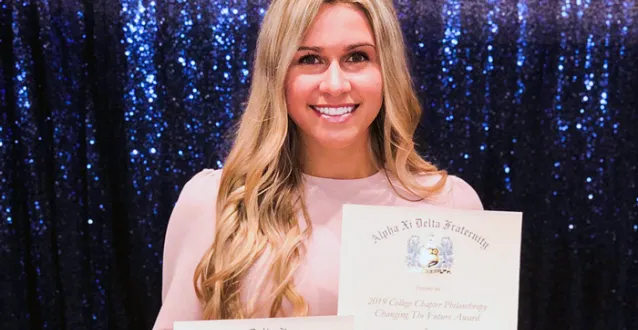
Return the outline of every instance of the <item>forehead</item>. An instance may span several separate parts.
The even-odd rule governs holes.
[[[313,22],[309,27],[303,40],[303,46],[309,46],[324,47],[326,48],[364,42],[374,44],[374,38],[372,29],[364,12],[354,5],[342,4],[338,3],[336,4],[324,4],[315,18]]]

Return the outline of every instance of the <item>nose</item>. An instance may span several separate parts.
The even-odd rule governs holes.
[[[326,71],[324,75],[323,79],[320,84],[320,92],[336,96],[346,93],[350,91],[351,86],[338,63],[332,63]]]

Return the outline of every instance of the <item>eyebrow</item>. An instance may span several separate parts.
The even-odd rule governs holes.
[[[361,43],[357,43],[346,46],[345,49],[348,51],[356,48],[361,47],[367,46],[375,48],[376,47],[372,44],[365,42]],[[319,47],[301,46],[298,49],[298,51],[305,51],[309,50],[317,52],[321,52],[323,48]]]

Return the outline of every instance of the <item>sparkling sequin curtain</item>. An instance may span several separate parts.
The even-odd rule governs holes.
[[[246,98],[256,33],[268,1],[130,0],[0,1],[0,292],[2,329],[150,329],[159,308],[163,240],[168,217],[182,185],[201,168],[222,166],[228,143],[223,134],[232,125]],[[474,185],[487,209],[524,211],[519,329],[638,329],[638,191],[636,184],[638,49],[636,0],[439,0],[417,1],[395,0],[408,44],[415,83],[426,111],[416,140],[425,156]]]

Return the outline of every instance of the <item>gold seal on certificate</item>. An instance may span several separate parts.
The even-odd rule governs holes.
[[[270,318],[258,319],[224,320],[202,321],[187,321],[174,323],[174,330],[324,330],[328,329],[335,330],[354,330],[354,321],[352,316],[312,316],[310,317]]]
[[[343,216],[338,315],[354,315],[356,330],[396,329],[441,330],[487,329],[512,330],[517,329],[522,214],[517,212],[473,211],[427,207],[401,207],[344,205]]]

